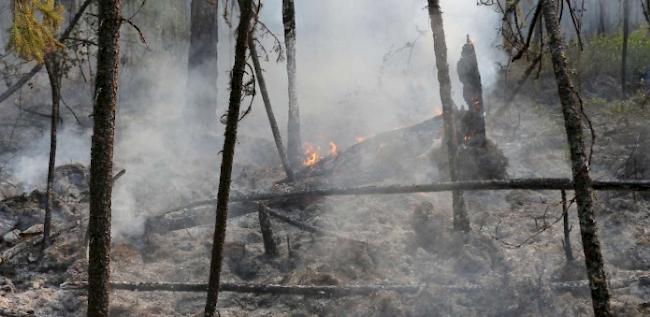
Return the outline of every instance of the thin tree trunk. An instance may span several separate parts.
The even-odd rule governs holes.
[[[186,96],[186,120],[202,130],[206,129],[210,131],[216,129],[217,117],[217,77],[218,73],[217,56],[218,30],[218,1],[212,0],[191,0],[191,20],[190,41],[188,63],[188,74]]]
[[[550,39],[549,43],[551,51],[554,70],[558,85],[558,89],[563,111],[566,132],[570,149],[571,162],[581,235],[588,277],[590,281],[592,300],[595,316],[600,317],[611,316],[609,300],[609,294],[597,226],[593,209],[593,201],[592,180],[589,174],[588,159],[585,150],[584,138],[581,117],[581,100],[569,77],[569,67],[557,17],[556,4],[554,0],[543,0],[544,4],[543,11],[546,26]]]
[[[629,23],[630,9],[629,0],[623,0],[623,42],[621,60],[621,85],[622,97],[625,98],[627,90],[626,84],[627,80],[627,66],[629,35]]]
[[[568,203],[565,189],[563,190],[561,192],[562,203],[563,217],[564,242],[564,249],[567,262],[573,262],[574,258],[571,243],[570,235],[569,212]]]
[[[120,26],[122,21],[121,12],[122,0],[99,0],[99,19],[97,65],[97,70],[95,90],[95,101],[93,113],[94,123],[91,154],[90,187],[89,249],[88,286],[88,317],[109,317],[111,218],[112,168],[115,120],[119,74],[119,50]]]
[[[457,162],[456,158],[457,154],[458,136],[456,132],[455,121],[455,117],[456,107],[451,95],[451,86],[447,56],[447,51],[442,15],[439,4],[439,0],[428,0],[431,28],[433,33],[434,47],[439,85],[443,111],[443,117],[445,125],[445,132],[448,150],[450,178],[452,182],[457,180],[457,174],[456,170]],[[466,213],[462,191],[455,190],[452,192],[453,200],[453,219],[454,229],[466,232],[470,230],[469,220]]]
[[[606,32],[606,20],[605,22],[606,12],[604,2],[606,0],[598,0],[599,9],[599,13],[598,34],[603,36]]]
[[[57,54],[50,54],[46,59],[45,64],[49,78],[51,90],[52,105],[50,139],[50,148],[47,179],[46,190],[46,198],[42,248],[44,249],[48,247],[50,243],[50,238],[52,217],[53,197],[53,185],[55,170],[55,166],[57,143],[57,128],[59,117],[59,109],[61,97],[60,95],[61,89],[61,73],[59,57]]]
[[[217,199],[216,218],[210,269],[209,285],[205,309],[205,317],[215,317],[216,307],[218,299],[221,268],[223,257],[223,250],[226,231],[228,207],[232,169],[234,157],[242,91],[243,80],[246,64],[246,53],[250,24],[252,16],[252,0],[239,0],[240,19],[237,31],[237,38],[235,50],[235,60],[232,72],[230,97],[224,139],[220,177]]]
[[[287,152],[289,162],[294,169],[302,166],[302,147],[299,106],[298,105],[296,84],[297,86],[296,75],[296,33],[295,10],[294,0],[283,0],[282,12],[283,18],[287,63],[288,85],[289,104],[288,105]]]
[[[262,69],[260,64],[255,45],[255,40],[252,36],[249,40],[249,48],[254,66],[257,79],[269,121],[272,132],[279,155],[284,169],[288,179],[290,182],[294,180],[294,175],[286,155],[282,141],[280,131],[278,127],[276,119],[274,115]]]

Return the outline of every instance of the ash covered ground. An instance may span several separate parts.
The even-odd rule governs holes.
[[[465,193],[473,230],[467,237],[451,231],[451,197],[449,193],[327,197],[279,208],[298,220],[343,235],[346,239],[312,234],[273,220],[273,229],[281,250],[278,258],[266,258],[256,212],[229,220],[223,282],[300,285],[424,285],[415,295],[386,291],[367,296],[325,297],[286,295],[258,295],[222,292],[218,307],[222,316],[591,316],[591,301],[587,288],[575,206],[570,206],[571,238],[575,262],[569,264],[564,256],[560,193],[556,191],[482,191]],[[83,164],[60,166],[57,179],[56,229],[71,227],[60,234],[41,260],[37,248],[28,249],[1,265],[2,274],[0,304],[1,312],[22,316],[84,316],[86,300],[84,291],[64,289],[69,285],[85,282],[86,260],[83,225],[88,213],[87,172]],[[650,197],[647,193],[598,192],[596,209],[606,266],[612,284],[613,304],[618,316],[647,316],[650,312]],[[177,231],[119,236],[112,246],[112,281],[206,283],[213,226],[208,224]],[[490,120],[489,135],[509,159],[508,172],[510,178],[541,177],[564,177],[570,174],[561,119],[554,108],[528,108],[514,109],[501,120]],[[598,137],[594,148],[593,171],[595,179],[650,178],[648,162],[650,130],[646,127],[648,112],[632,102],[624,112],[614,107],[586,106]],[[37,230],[43,215],[44,194],[38,190],[22,194],[20,180],[6,174],[1,184],[3,252],[31,237],[25,229]],[[203,310],[204,293],[132,292],[113,290],[112,315],[116,316],[196,316]],[[238,194],[268,189],[285,176],[274,158],[237,165],[234,189]],[[417,144],[421,153],[402,167],[397,161],[395,168],[413,171],[394,175],[372,184],[409,184],[440,180],[431,151],[438,145],[435,139],[429,148]],[[321,185],[340,184],[336,171],[328,177],[317,177]],[[270,145],[252,138],[247,146],[259,149]],[[520,127],[516,127],[507,116],[518,118]]]

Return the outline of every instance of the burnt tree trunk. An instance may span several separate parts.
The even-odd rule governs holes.
[[[629,36],[629,21],[630,9],[629,0],[623,0],[623,39],[621,61],[621,86],[622,98],[625,98],[627,90],[626,84],[627,80],[627,60],[628,56]]]
[[[49,79],[51,91],[52,104],[51,113],[50,146],[46,190],[45,218],[44,219],[42,248],[44,249],[48,247],[50,243],[50,238],[52,217],[53,197],[53,185],[55,170],[57,142],[57,128],[59,117],[59,109],[61,97],[61,73],[59,57],[57,54],[49,54],[46,58],[45,64]]]
[[[287,61],[288,87],[288,94],[289,98],[288,109],[287,144],[287,156],[292,168],[295,169],[302,166],[302,145],[301,136],[300,115],[297,97],[296,80],[296,33],[295,10],[294,0],[282,0],[282,11]]]
[[[569,207],[565,190],[562,190],[561,193],[562,202],[563,218],[563,224],[564,238],[563,245],[567,262],[573,262],[574,258],[571,244],[570,233],[571,228],[569,222]]]
[[[205,309],[205,317],[215,317],[219,291],[220,277],[227,221],[228,205],[230,190],[231,178],[235,149],[244,74],[246,65],[246,53],[250,24],[252,16],[252,0],[240,0],[240,19],[237,31],[237,38],[235,50],[235,59],[232,72],[231,87],[222,154],[222,160],[217,198],[216,218],[211,260],[208,292]]]
[[[485,127],[483,91],[476,53],[474,45],[468,35],[466,44],[462,48],[461,58],[458,63],[457,67],[459,78],[463,85],[463,96],[468,106],[468,110],[463,117],[462,123],[463,127],[461,130],[464,137],[465,143],[470,143],[477,146],[484,146],[486,141],[486,134]]]
[[[434,47],[438,78],[443,111],[446,140],[448,152],[450,178],[452,182],[457,180],[456,166],[457,160],[457,149],[458,143],[455,122],[455,117],[456,107],[451,95],[451,86],[447,56],[447,50],[443,24],[442,14],[440,9],[439,0],[428,0],[429,13],[431,21],[431,28],[433,33]],[[455,190],[452,192],[453,200],[453,219],[454,229],[466,232],[470,230],[469,220],[466,213],[462,191]]]
[[[600,0],[598,1],[599,9],[599,15],[598,30],[598,34],[603,36],[606,32],[606,20],[605,22],[606,12],[605,6],[604,4],[605,0]]]
[[[260,89],[272,132],[279,155],[287,177],[287,181],[293,181],[294,175],[286,154],[281,137],[280,131],[273,111],[260,62],[255,45],[255,40],[252,36],[249,40],[249,48],[254,67],[257,80]]]
[[[191,13],[190,40],[188,62],[188,74],[186,96],[186,118],[190,124],[194,124],[201,129],[215,130],[217,121],[217,78],[218,74],[217,55],[218,29],[218,1],[212,0],[191,0]]]
[[[585,148],[581,117],[581,100],[575,88],[569,75],[569,67],[557,17],[556,4],[555,0],[543,0],[543,11],[546,27],[550,38],[549,42],[552,60],[564,117],[566,132],[570,149],[571,164],[583,247],[588,278],[590,282],[592,300],[595,316],[600,317],[611,316],[609,300],[609,293],[604,265],[594,212],[593,201],[592,180],[589,174],[588,160]]]
[[[92,140],[90,178],[89,260],[88,275],[88,317],[109,317],[111,218],[112,168],[115,121],[119,73],[119,50],[120,26],[122,21],[121,12],[122,0],[100,0],[98,4],[99,29],[98,34],[97,72],[95,87],[95,102],[93,112],[94,124]]]

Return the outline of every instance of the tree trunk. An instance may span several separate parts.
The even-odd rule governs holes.
[[[51,226],[53,198],[53,183],[55,170],[55,166],[57,143],[57,128],[59,117],[59,109],[61,97],[61,73],[59,57],[57,54],[50,54],[46,57],[45,64],[50,81],[52,103],[51,116],[50,147],[47,179],[46,192],[45,217],[43,229],[43,239],[42,248],[44,249],[48,247],[50,243]]]
[[[621,60],[621,86],[622,98],[625,98],[627,90],[626,79],[628,51],[629,35],[629,23],[630,9],[629,0],[623,0],[623,42]]]
[[[217,121],[217,78],[218,74],[217,55],[218,29],[218,1],[212,0],[191,0],[191,12],[190,41],[188,61],[188,74],[186,96],[186,118],[190,124],[194,125],[201,130],[213,131],[216,127]]]
[[[592,180],[589,174],[588,160],[585,149],[581,118],[581,100],[569,77],[569,67],[557,17],[556,4],[555,0],[544,0],[543,11],[546,26],[550,39],[549,43],[551,51],[554,70],[558,85],[558,89],[563,111],[566,132],[570,149],[571,164],[583,247],[585,258],[587,273],[590,282],[593,308],[596,317],[611,316],[609,300],[609,293],[604,265],[595,217],[593,209],[593,203]]]
[[[599,8],[599,13],[598,34],[603,36],[606,32],[606,20],[605,22],[606,17],[606,13],[605,4],[604,5],[605,0],[598,0]]]
[[[448,152],[450,177],[451,181],[457,181],[456,165],[457,149],[458,143],[455,122],[455,117],[456,107],[451,95],[451,86],[447,56],[447,51],[442,15],[439,4],[439,0],[428,0],[429,12],[431,23],[431,28],[433,33],[434,47],[440,92],[443,110],[443,114]],[[453,217],[454,229],[466,232],[470,230],[469,220],[466,213],[462,191],[455,190],[452,192],[453,200]]]
[[[210,269],[209,285],[205,309],[205,317],[215,317],[216,307],[218,299],[221,268],[223,257],[223,250],[226,231],[229,195],[230,191],[231,177],[236,141],[237,130],[242,92],[243,78],[246,65],[246,53],[250,24],[252,16],[252,0],[240,0],[240,19],[237,31],[237,38],[235,50],[235,60],[232,72],[231,87],[222,155],[222,160],[217,198],[216,218]]]
[[[287,152],[289,162],[294,170],[295,169],[302,166],[302,147],[300,121],[300,116],[297,98],[296,81],[296,32],[295,11],[294,0],[283,0],[282,12],[283,18],[287,63],[288,85],[289,104],[288,105]]]
[[[482,147],[486,145],[486,137],[484,111],[485,113],[481,77],[474,45],[468,35],[466,44],[462,48],[461,58],[457,64],[459,78],[463,85],[463,96],[468,107],[468,111],[465,114],[462,121],[461,135],[465,138],[465,144],[469,144]]]
[[[294,180],[294,175],[284,149],[279,129],[273,111],[260,62],[257,53],[255,45],[255,40],[252,36],[249,40],[249,48],[255,71],[255,72],[265,107],[276,146],[279,155],[287,177],[290,182]]]
[[[90,179],[89,257],[88,279],[88,317],[109,317],[110,267],[111,220],[112,168],[115,120],[119,74],[119,45],[121,18],[121,0],[100,0],[99,5],[98,19],[99,17],[97,68],[95,91],[95,101],[93,113],[94,125],[92,141]]]

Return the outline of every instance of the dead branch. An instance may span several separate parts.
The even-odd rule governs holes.
[[[20,242],[11,248],[6,250],[0,254],[0,264],[5,263],[24,251],[34,248],[42,244],[43,240],[40,234],[35,236],[27,239]],[[53,232],[50,236],[50,240],[53,241],[61,234],[74,228],[78,225],[76,223],[67,226],[57,231]]]
[[[230,202],[243,202],[286,199],[307,196],[338,196],[417,193],[438,192],[457,190],[573,190],[574,184],[570,179],[562,178],[538,178],[536,179],[522,179],[454,182],[444,182],[416,185],[369,186],[342,188],[300,189],[292,191],[280,192],[261,192],[244,195],[231,196]],[[640,181],[593,181],[592,186],[593,190],[608,191],[650,191],[650,179]],[[161,213],[170,213],[198,207],[216,204],[216,199],[205,199],[171,209]]]
[[[330,231],[319,228],[299,221],[287,215],[285,215],[280,212],[264,206],[259,210],[268,215],[284,222],[299,229],[319,235],[324,236],[330,236],[339,239],[356,243],[363,244],[367,244],[365,242],[347,237],[335,232]]]

